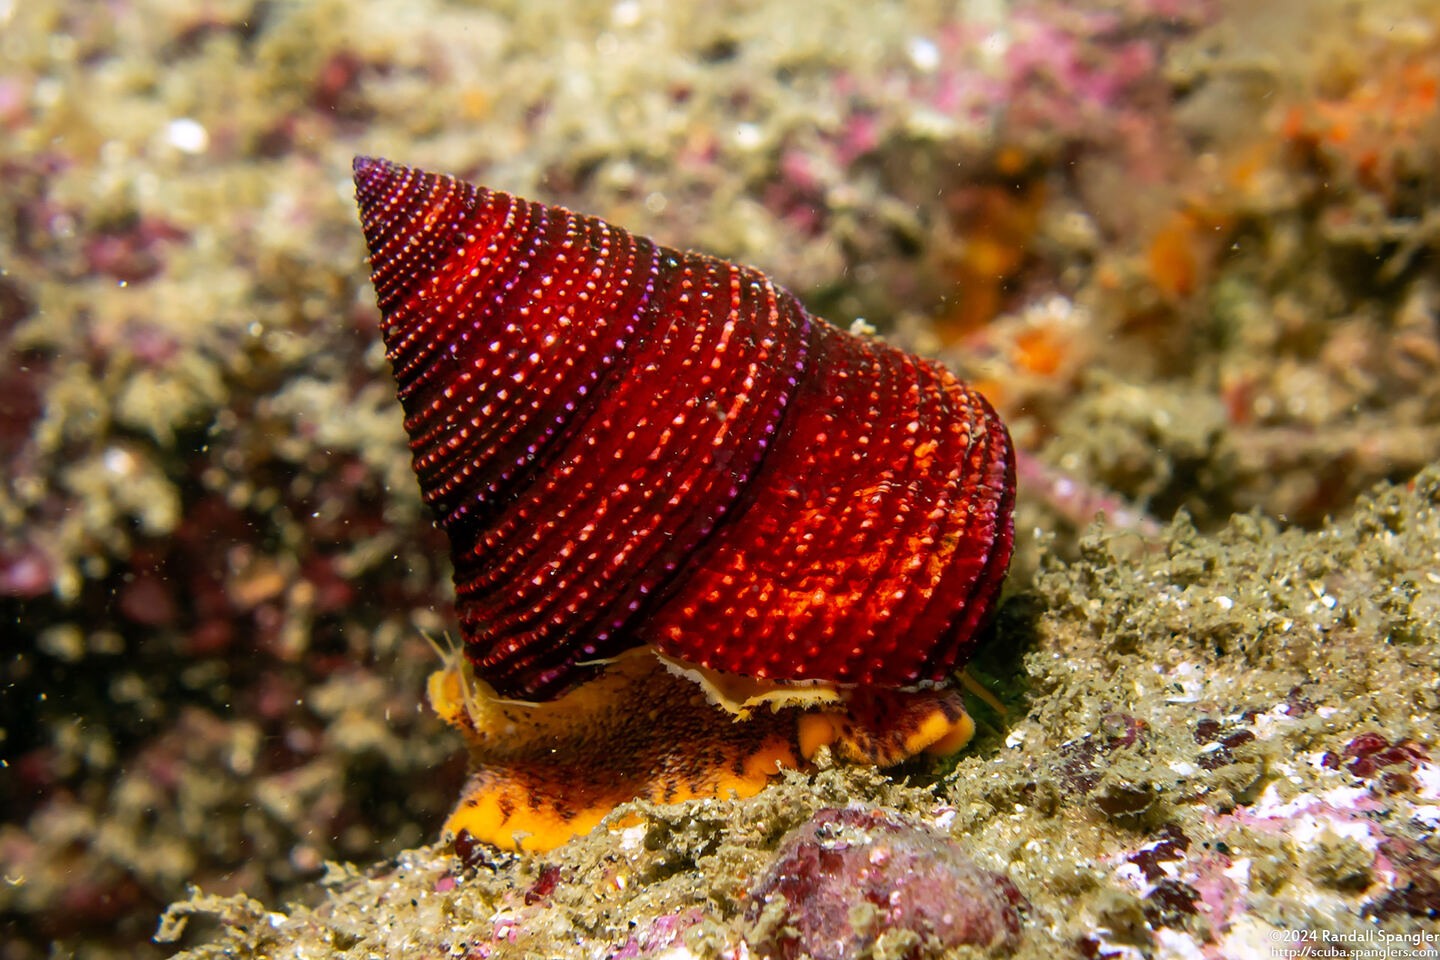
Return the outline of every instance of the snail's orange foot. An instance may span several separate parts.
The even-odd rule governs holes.
[[[923,753],[933,756],[946,756],[963,748],[974,737],[974,722],[964,709],[962,695],[953,688],[920,691],[853,690],[840,709],[809,712],[799,716],[799,747],[802,758],[812,759],[821,745],[829,746],[834,754],[846,760],[884,767],[893,765]]]
[[[642,651],[616,660],[595,678],[550,703],[536,704],[499,700],[457,662],[430,677],[431,702],[442,717],[461,729],[471,748],[473,771],[463,796],[444,827],[448,836],[467,830],[472,837],[509,850],[545,851],[591,830],[619,804],[639,798],[665,804],[698,798],[754,795],[782,768],[796,768],[792,718],[767,712],[743,723],[713,706],[697,685],[668,671],[652,656]]]
[[[747,797],[759,792],[780,770],[800,768],[825,744],[840,758],[888,766],[922,752],[945,753],[961,748],[974,730],[955,691],[849,691],[806,709],[796,706],[751,708],[741,717],[715,704],[705,689],[642,649],[613,662],[595,678],[550,703],[535,704],[501,700],[470,674],[467,665],[456,657],[430,678],[430,700],[439,715],[461,730],[470,746],[473,770],[464,794],[444,826],[448,837],[467,831],[472,838],[509,850],[546,851],[591,830],[621,803],[637,799],[667,804],[697,798]]]

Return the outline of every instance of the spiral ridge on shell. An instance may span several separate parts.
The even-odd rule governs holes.
[[[845,332],[807,313],[796,298],[755,269],[657,244],[597,219],[379,159],[355,160],[354,176],[386,342],[422,491],[450,538],[461,637],[475,672],[505,698],[549,701],[594,673],[600,662],[643,644],[686,664],[757,679],[897,688],[942,681],[966,659],[996,599],[1013,544],[1014,455],[1006,429],[985,399],[939,364]]]

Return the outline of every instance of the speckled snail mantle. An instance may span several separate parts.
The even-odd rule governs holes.
[[[965,662],[996,597],[1012,552],[1013,453],[1007,431],[985,400],[941,366],[826,324],[757,270],[667,248],[594,218],[363,156],[353,168],[382,325],[422,491],[450,538],[463,652],[431,679],[431,703],[468,736],[475,773],[447,828],[503,845],[542,849],[588,829],[620,801],[754,793],[781,766],[799,766],[825,743],[841,755],[881,763],[962,746],[972,729],[949,680]]]

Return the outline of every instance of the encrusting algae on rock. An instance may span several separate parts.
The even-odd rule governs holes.
[[[758,271],[655,244],[600,221],[385,161],[359,157],[353,170],[389,358],[393,365],[422,491],[450,538],[463,647],[430,682],[431,703],[469,742],[475,774],[445,829],[506,847],[545,850],[587,831],[620,802],[752,795],[782,768],[795,769],[829,746],[840,756],[883,765],[963,747],[974,728],[952,683],[992,610],[1013,546],[1014,458],[1007,432],[985,399],[941,367],[819,321]]]
[[[815,774],[790,774],[750,799],[622,805],[623,830],[597,830],[542,856],[510,856],[479,844],[434,844],[366,871],[336,869],[324,905],[267,914],[253,901],[199,896],[173,909],[167,937],[188,914],[216,915],[226,929],[191,958],[266,956],[299,946],[308,956],[439,955],[462,948],[472,956],[745,957],[799,955],[942,957],[960,948],[1033,960],[1063,956],[1261,956],[1287,930],[1305,928],[1319,936],[1436,934],[1440,903],[1433,817],[1440,790],[1433,722],[1440,586],[1432,572],[1440,543],[1440,471],[1431,469],[1404,487],[1380,487],[1344,520],[1319,531],[1275,530],[1267,521],[1238,516],[1221,535],[1200,534],[1183,518],[1166,528],[1160,550],[1125,559],[1129,537],[1087,536],[1080,560],[1052,560],[1029,595],[1008,606],[998,629],[1007,640],[985,666],[1013,679],[1009,718],[940,779],[902,782],[864,766],[819,764]],[[915,873],[948,878],[952,886],[912,883]],[[1024,624],[1027,603],[1040,614]]]

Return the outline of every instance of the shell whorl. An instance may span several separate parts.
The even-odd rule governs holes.
[[[691,664],[757,678],[898,687],[942,679],[969,655],[976,631],[992,607],[1011,554],[1014,469],[1009,435],[984,398],[937,364],[849,334],[809,315],[795,298],[757,271],[700,254],[669,249],[590,217],[380,160],[356,158],[354,176],[382,323],[421,488],[450,538],[460,626],[475,671],[504,697],[550,700],[591,673],[592,663],[643,643]]]

